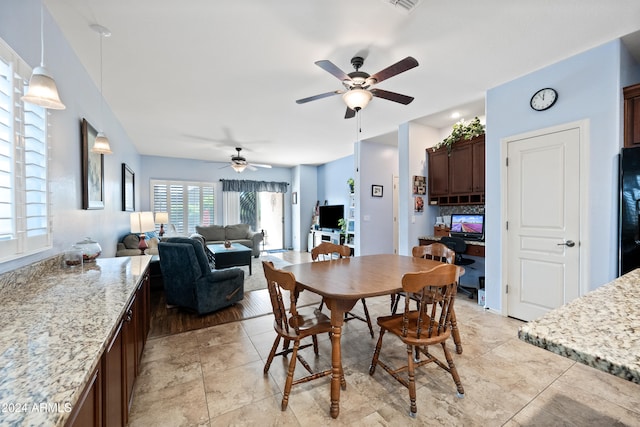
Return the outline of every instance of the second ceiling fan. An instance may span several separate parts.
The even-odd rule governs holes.
[[[244,156],[241,155],[242,148],[236,147],[237,154],[231,156],[231,160],[230,164],[222,167],[223,168],[230,167],[234,169],[238,174],[247,169],[254,171],[258,168],[270,168],[273,166],[265,164],[261,164],[249,163]]]
[[[336,90],[297,100],[296,103],[301,104],[335,95],[342,94],[347,107],[345,119],[354,117],[356,112],[364,108],[373,97],[381,98],[407,105],[412,102],[414,98],[406,95],[375,88],[373,86],[389,78],[411,69],[419,65],[416,59],[409,56],[386,68],[372,75],[360,70],[365,60],[360,56],[356,56],[351,59],[351,63],[355,70],[347,74],[329,60],[315,61],[316,65],[333,75],[341,81],[346,90]]]

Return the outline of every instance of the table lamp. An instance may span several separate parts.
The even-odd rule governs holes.
[[[156,224],[160,224],[160,228],[159,235],[161,238],[165,233],[164,228],[164,224],[168,224],[169,220],[167,212],[156,212],[155,215],[155,222]]]
[[[146,236],[145,235],[146,232],[155,230],[155,226],[152,212],[135,212],[130,215],[131,233],[139,233],[139,249],[141,250],[141,254],[144,254],[144,252],[148,247],[148,246],[145,240]]]

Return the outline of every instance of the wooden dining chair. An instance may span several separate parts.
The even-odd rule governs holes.
[[[345,245],[339,245],[329,242],[324,241],[312,249],[311,253],[312,261],[328,261],[345,257],[349,257],[351,254],[351,248]],[[369,314],[365,299],[363,297],[361,300],[365,317],[360,316],[352,312],[345,312],[344,317],[344,322],[356,319],[365,322],[368,326],[371,337],[374,338],[374,333],[372,323]],[[324,300],[323,298],[318,309],[321,311],[324,305]]]
[[[316,357],[318,353],[317,335],[323,333],[331,333],[331,325],[329,317],[317,310],[297,308],[297,301],[299,293],[293,273],[275,269],[272,262],[263,261],[263,268],[267,283],[274,316],[274,329],[277,334],[263,370],[266,376],[275,356],[285,356],[292,354],[289,363],[281,407],[282,412],[286,410],[292,386],[332,374],[331,368],[320,372],[314,372],[298,350],[313,346]],[[296,361],[299,361],[310,374],[301,378],[293,379]],[[280,352],[276,351],[282,338],[286,341],[284,347]],[[309,337],[313,340],[311,342],[300,346],[301,340]],[[341,384],[346,387],[343,375],[341,375]],[[293,342],[293,347],[289,348],[289,342]]]
[[[450,374],[456,386],[458,397],[464,397],[464,390],[451,354],[446,345],[446,341],[452,335],[450,326],[459,276],[459,267],[449,264],[442,264],[428,271],[403,274],[402,287],[408,296],[418,296],[420,303],[417,310],[410,310],[410,298],[405,298],[404,311],[400,314],[394,314],[377,318],[377,324],[381,328],[369,371],[369,375],[374,375],[377,364],[409,390],[410,404],[410,416],[415,418],[417,411],[415,377],[415,368],[432,362]],[[407,364],[395,369],[380,359],[383,337],[387,331],[395,335],[406,345],[407,355]],[[446,364],[429,351],[429,346],[441,345]],[[427,357],[425,359],[414,358],[414,352]],[[399,375],[404,371],[408,375]]]
[[[454,264],[455,262],[456,253],[451,249],[445,245],[436,242],[429,245],[423,245],[412,247],[412,256],[443,262],[443,263]],[[453,309],[451,314],[452,332],[457,354],[462,354],[463,350],[455,312]],[[392,306],[391,310],[392,314],[396,313],[399,302],[401,296],[405,296],[405,292],[392,295]],[[417,304],[419,303],[414,296]]]

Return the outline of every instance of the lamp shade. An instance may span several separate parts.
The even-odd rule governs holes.
[[[34,69],[30,79],[27,94],[21,97],[22,101],[45,107],[43,108],[62,110],[66,108],[59,98],[57,87],[53,79],[46,68],[43,66],[39,66]]]
[[[103,132],[99,132],[96,137],[94,144],[91,150],[92,152],[102,154],[112,154],[112,150],[111,150],[109,141]]]
[[[155,223],[158,224],[168,224],[169,221],[168,214],[167,212],[156,212],[155,217]]]
[[[132,233],[143,233],[155,230],[155,226],[152,212],[135,212],[130,215],[130,224]]]
[[[355,88],[348,91],[343,94],[343,99],[349,108],[353,110],[358,111],[366,107],[372,98],[372,94],[367,90],[359,88]]]

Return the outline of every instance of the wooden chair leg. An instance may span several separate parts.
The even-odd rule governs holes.
[[[374,333],[370,317],[368,310],[365,299],[361,299],[365,316],[366,322],[368,326],[370,332],[371,338],[374,338]]]
[[[415,378],[414,355],[414,349],[412,345],[407,345],[407,355],[408,363],[407,367],[408,373],[408,385],[410,401],[410,411],[409,415],[413,418],[415,418],[417,413],[416,394]]]
[[[456,349],[457,354],[462,354],[463,350],[461,342],[460,333],[458,328],[457,323],[455,312],[455,311],[452,307],[451,312],[451,332]]]
[[[464,397],[464,390],[458,373],[452,357],[450,351],[447,349],[445,341],[441,343],[443,350],[444,354],[449,367],[449,371],[456,385],[457,391],[457,395],[460,399]]]
[[[288,405],[288,401],[291,389],[293,383],[293,379],[297,357],[298,350],[300,342],[296,340],[294,343],[291,359],[289,365],[281,406],[281,410],[285,411]]]
[[[369,370],[369,373],[371,376],[374,375],[376,367],[378,363],[380,351],[381,349],[383,336],[385,332],[385,328],[380,328],[379,338],[376,345]]]
[[[272,362],[278,347],[281,336],[277,335],[275,339],[267,360],[264,367],[263,371],[265,375],[267,374],[270,368],[270,366]]]

